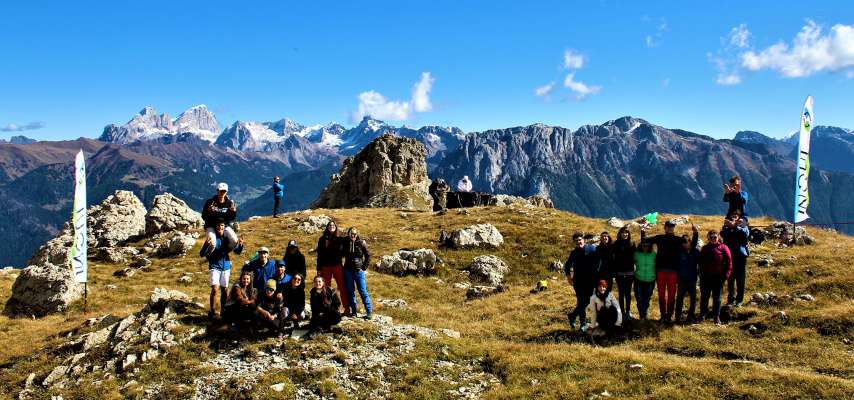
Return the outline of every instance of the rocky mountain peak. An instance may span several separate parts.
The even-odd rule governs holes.
[[[220,131],[220,126],[214,115],[209,111],[205,105],[198,105],[185,111],[173,120],[167,113],[159,114],[153,106],[146,106],[126,124],[122,125],[111,124],[105,127],[99,140],[122,144],[127,144],[139,141],[145,141],[156,140],[164,137],[185,134],[193,135],[209,142],[215,141]]]

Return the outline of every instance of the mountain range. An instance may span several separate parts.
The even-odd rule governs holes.
[[[466,174],[473,180],[476,190],[518,195],[549,194],[557,207],[593,217],[629,217],[652,211],[679,213],[722,214],[726,207],[721,200],[721,186],[733,174],[741,175],[751,196],[750,213],[787,219],[793,200],[794,138],[774,139],[757,132],[739,131],[733,139],[717,139],[683,130],[663,128],[638,118],[623,117],[597,125],[585,125],[575,130],[541,124],[467,133],[455,127],[395,127],[367,116],[351,129],[340,124],[304,125],[287,118],[271,121],[237,121],[223,129],[214,115],[204,104],[190,108],[175,118],[147,106],[124,125],[107,124],[98,140],[0,142],[0,216],[18,229],[0,230],[0,265],[22,266],[33,250],[60,230],[70,214],[73,157],[81,149],[86,153],[90,202],[98,202],[117,189],[133,190],[147,205],[156,194],[169,191],[199,209],[217,181],[229,182],[231,196],[238,200],[240,218],[271,213],[270,186],[272,176],[279,175],[287,188],[283,207],[288,210],[307,208],[339,168],[342,160],[386,132],[417,139],[426,145],[429,175],[454,182]],[[810,214],[816,222],[854,220],[854,199],[849,198],[854,188],[854,132],[841,128],[816,126],[813,131]]]

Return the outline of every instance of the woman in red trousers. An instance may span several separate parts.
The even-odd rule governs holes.
[[[317,268],[318,272],[324,279],[326,286],[331,287],[331,282],[334,277],[336,286],[340,294],[340,298],[346,314],[349,314],[349,298],[344,281],[342,265],[343,252],[342,251],[343,242],[339,235],[338,227],[334,221],[330,221],[327,226],[323,234],[319,239],[316,249],[317,253]]]

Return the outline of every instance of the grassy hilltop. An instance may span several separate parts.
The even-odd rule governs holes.
[[[854,238],[819,229],[809,230],[819,243],[812,246],[779,249],[770,241],[754,249],[748,264],[746,301],[753,292],[773,292],[780,295],[812,294],[816,301],[785,300],[775,305],[746,306],[736,311],[727,325],[660,326],[656,321],[639,325],[631,334],[604,345],[592,345],[584,335],[569,330],[565,314],[575,302],[569,286],[559,273],[548,271],[548,264],[557,259],[564,260],[571,246],[571,235],[574,230],[596,233],[606,230],[617,233],[602,220],[581,217],[567,212],[535,208],[472,208],[467,216],[452,211],[444,217],[386,209],[316,210],[312,213],[333,216],[342,228],[358,226],[375,259],[401,248],[433,248],[445,262],[435,277],[395,277],[368,270],[368,286],[374,300],[403,298],[410,309],[376,307],[376,313],[392,316],[396,322],[460,331],[461,339],[441,339],[451,351],[439,353],[433,344],[424,342],[408,357],[439,358],[481,358],[483,369],[496,375],[503,382],[486,393],[486,398],[592,398],[606,391],[616,398],[809,398],[854,398],[854,276],[851,272]],[[81,325],[86,319],[107,314],[122,316],[140,309],[155,286],[181,290],[207,305],[207,265],[197,254],[201,239],[185,259],[152,259],[154,265],[130,278],[114,277],[112,273],[123,266],[90,262],[89,309],[83,314],[81,302],[66,313],[37,320],[0,318],[0,397],[14,397],[30,372],[42,379],[57,362],[45,353],[65,340],[59,334]],[[291,212],[278,219],[264,218],[242,223],[240,233],[250,251],[233,258],[236,271],[258,246],[268,246],[279,259],[288,240],[296,238],[307,258],[310,279],[314,274],[316,234],[307,235],[295,227],[308,215]],[[170,352],[144,366],[135,379],[146,384],[158,381],[176,383],[189,381],[200,362],[216,353],[216,343],[210,338]],[[510,265],[509,291],[466,303],[464,291],[452,285],[467,278],[458,271],[479,254],[495,254]],[[450,230],[481,222],[494,224],[506,238],[503,246],[493,250],[438,250],[435,242],[441,225]],[[395,394],[399,398],[443,398],[448,395],[427,369],[413,368],[397,378]],[[118,398],[124,377],[95,389],[90,385],[65,390],[65,398]],[[721,217],[698,216],[690,218],[703,229],[720,228]],[[8,299],[14,277],[0,275],[0,302]],[[537,280],[552,277],[549,290],[534,295],[528,292]],[[768,255],[774,260],[771,266],[758,267],[756,255]],[[177,283],[185,272],[196,273],[191,284]],[[770,317],[780,309],[788,315],[788,322]],[[652,320],[658,318],[656,296],[650,306]],[[681,225],[676,234],[689,233],[690,226]],[[753,225],[768,223],[768,219],[754,218]],[[268,340],[248,346],[269,346]],[[638,241],[640,233],[633,229],[633,238]]]

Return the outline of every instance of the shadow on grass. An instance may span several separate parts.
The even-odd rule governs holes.
[[[622,327],[617,327],[612,331],[600,336],[595,336],[588,332],[583,332],[577,329],[556,329],[537,335],[533,335],[524,339],[529,343],[581,343],[607,347],[621,344],[625,342],[639,339],[647,337],[659,337],[662,330],[668,329],[672,329],[672,324],[663,324],[656,321],[648,321],[633,320],[625,322]]]

